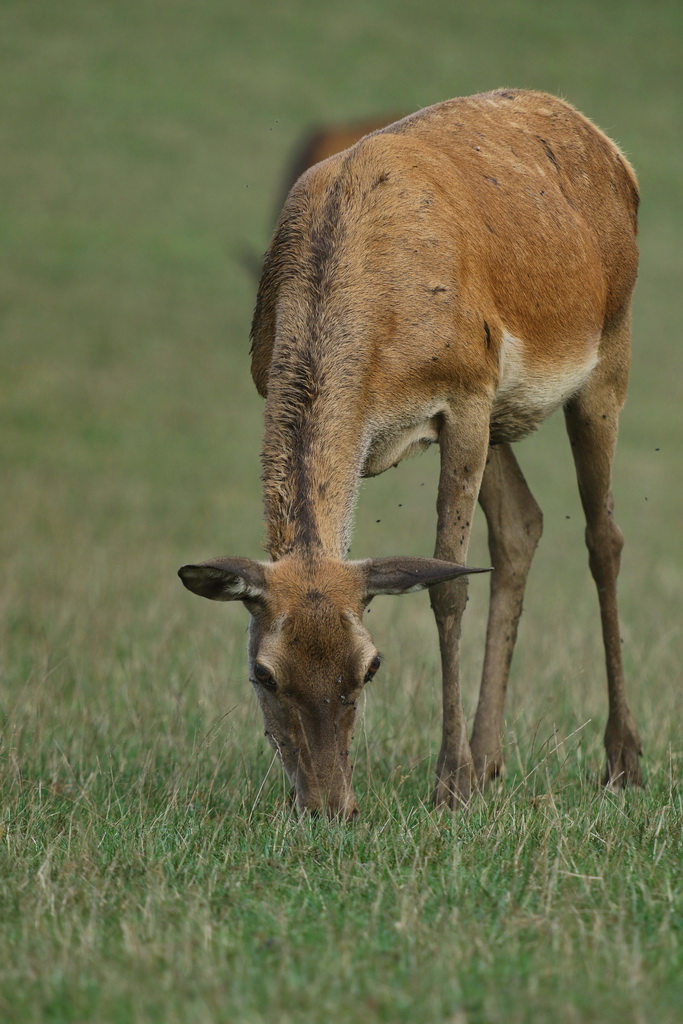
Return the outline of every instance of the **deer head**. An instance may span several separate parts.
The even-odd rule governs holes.
[[[301,811],[325,812],[330,817],[356,818],[359,814],[353,791],[349,755],[359,696],[380,667],[380,659],[372,639],[362,622],[363,611],[375,595],[414,592],[469,573],[485,571],[427,558],[386,558],[351,562],[325,557],[291,555],[270,563],[226,556],[195,565],[184,565],[178,572],[183,583],[190,591],[209,599],[223,601],[241,600],[250,612],[249,674],[262,710],[266,736],[277,753],[295,789],[296,807]]]

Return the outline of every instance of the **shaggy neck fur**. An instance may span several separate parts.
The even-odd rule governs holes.
[[[353,509],[366,448],[362,425],[369,360],[361,323],[347,297],[353,292],[343,256],[349,219],[340,218],[341,199],[351,188],[343,172],[330,188],[324,202],[314,210],[295,203],[281,222],[266,263],[259,299],[267,307],[271,289],[276,289],[275,338],[268,378],[262,458],[267,547],[275,560],[299,550],[343,559],[348,549]]]

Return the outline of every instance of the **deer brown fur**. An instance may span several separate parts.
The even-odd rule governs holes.
[[[528,570],[543,522],[510,446],[563,406],[585,514],[590,566],[598,589],[608,676],[607,783],[640,783],[640,740],[625,699],[616,595],[622,536],[613,519],[611,469],[629,369],[630,305],[637,269],[636,225],[638,190],[634,172],[616,145],[566,102],[538,92],[503,90],[436,104],[387,127],[307,171],[290,190],[265,261],[252,328],[252,372],[257,389],[266,400],[262,465],[269,564],[231,557],[181,569],[184,584],[207,598],[244,601],[251,613],[250,668],[270,740],[295,785],[297,806],[351,817],[357,813],[348,754],[358,696],[380,663],[361,616],[373,595],[429,588],[440,639],[443,681],[443,730],[435,793],[436,804],[459,805],[502,766],[503,703]],[[435,559],[404,558],[345,562],[359,479],[381,473],[410,453],[438,442],[441,456]],[[477,499],[486,513],[493,567],[488,630],[479,704],[470,741],[462,705],[458,659],[469,534]]]

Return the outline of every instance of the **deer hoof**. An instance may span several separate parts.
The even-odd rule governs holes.
[[[475,789],[475,780],[471,764],[450,770],[444,768],[438,773],[433,798],[434,805],[438,808],[457,810],[463,808],[468,804]]]
[[[485,788],[489,782],[504,775],[504,761],[502,751],[495,755],[478,757],[475,753],[474,758],[474,769],[476,778],[481,789]]]
[[[635,726],[631,727],[627,726],[621,729],[611,728],[608,723],[605,739],[605,744],[607,755],[607,763],[604,784],[607,788],[614,790],[622,788],[628,785],[641,786],[643,781],[640,760],[642,748]]]
[[[604,779],[604,786],[611,790],[617,790],[629,786],[641,786],[643,782],[642,770],[640,763],[640,753],[637,747],[623,747],[617,751],[610,753],[608,750],[606,773]]]

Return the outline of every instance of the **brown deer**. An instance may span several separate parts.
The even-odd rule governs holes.
[[[243,601],[252,615],[248,662],[269,738],[294,786],[298,808],[356,817],[349,752],[358,698],[379,667],[379,656],[361,617],[371,597],[430,588],[439,637],[443,677],[443,730],[435,790],[435,803],[456,808],[501,768],[504,697],[529,565],[541,534],[542,517],[510,447],[563,406],[585,515],[590,567],[598,590],[608,678],[607,785],[640,784],[640,739],[625,698],[616,595],[622,536],[612,517],[611,470],[629,368],[630,304],[637,271],[636,229],[638,190],[634,172],[616,145],[568,103],[538,92],[502,90],[436,104],[368,136],[348,150],[311,168],[294,184],[285,204],[264,264],[252,327],[252,375],[266,403],[262,463],[269,563],[227,556],[179,570],[184,586],[209,599]],[[376,475],[436,441],[441,446],[435,559],[406,557],[345,561],[359,478]],[[486,515],[493,572],[482,684],[471,740],[467,736],[458,666],[461,620],[467,596],[464,563],[477,499]]]

